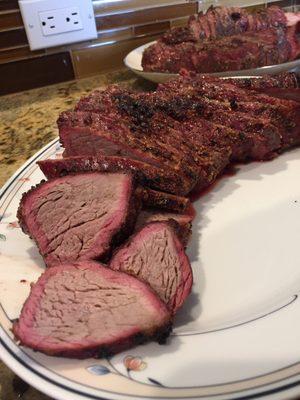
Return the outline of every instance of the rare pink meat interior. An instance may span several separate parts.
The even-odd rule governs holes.
[[[129,275],[111,270],[103,265],[89,261],[74,263],[69,263],[46,270],[32,288],[30,295],[22,310],[20,318],[14,325],[13,330],[15,335],[23,345],[50,355],[73,357],[79,358],[94,356],[106,356],[151,339],[164,342],[170,331],[171,321],[170,314],[165,305],[147,285]]]
[[[182,245],[178,239],[172,226],[172,224],[164,222],[153,222],[148,224],[137,233],[123,246],[115,253],[110,263],[111,269],[122,271],[135,276],[145,282],[147,282],[158,295],[167,305],[172,312],[175,313],[190,293],[193,278],[190,264]]]
[[[111,247],[117,244],[123,238],[130,234],[134,227],[136,216],[139,210],[138,202],[135,196],[135,188],[131,176],[123,174],[104,174],[93,172],[54,179],[40,184],[24,195],[19,206],[18,215],[20,223],[24,231],[30,235],[36,242],[47,266],[51,266],[68,261],[95,259],[103,259],[110,251]]]

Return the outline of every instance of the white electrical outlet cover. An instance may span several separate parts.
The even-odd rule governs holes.
[[[97,38],[97,31],[96,27],[92,0],[19,0],[19,4],[29,44],[31,50],[35,50],[88,40]]]

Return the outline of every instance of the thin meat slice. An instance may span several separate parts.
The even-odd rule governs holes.
[[[274,97],[300,102],[300,79],[296,73],[284,73],[272,76],[267,76],[255,78],[238,78],[226,79],[226,82],[229,82],[234,85],[243,88],[263,93],[268,95]]]
[[[69,157],[61,159],[50,159],[38,161],[38,164],[45,176],[49,179],[70,174],[70,173],[87,172],[95,171],[96,172],[118,172],[133,173],[141,185],[165,192],[181,195],[187,194],[190,190],[188,183],[183,176],[170,168],[160,168],[145,162],[118,156],[109,156],[100,155],[96,156],[81,156]]]
[[[32,288],[29,296],[23,307],[19,320],[14,323],[13,332],[23,345],[53,356],[62,356],[78,358],[99,357],[105,357],[149,340],[164,342],[170,331],[171,323],[170,315],[165,305],[157,297],[148,286],[136,279],[124,273],[113,271],[103,265],[90,261],[84,261],[75,263],[68,263],[46,270]]]
[[[150,209],[144,209],[139,213],[135,227],[135,232],[137,232],[145,225],[156,221],[167,222],[173,220],[177,222],[177,233],[183,245],[187,246],[189,240],[191,235],[192,222],[194,218],[195,212],[191,212],[187,211],[185,213],[163,212],[165,211]]]
[[[122,174],[104,174],[92,172],[53,179],[47,182],[43,182],[23,195],[18,211],[18,217],[23,230],[31,236],[36,242],[47,266],[51,266],[68,261],[95,259],[103,259],[110,253],[112,246],[118,244],[132,232],[139,209],[139,198],[135,193],[135,187],[132,176]]]
[[[188,259],[171,223],[161,222],[153,222],[148,224],[128,240],[126,244],[116,251],[110,263],[110,268],[130,274],[149,284],[158,295],[167,305],[174,314],[185,300],[190,293],[193,279],[191,267]]]
[[[40,161],[37,163],[48,179],[85,172],[97,171],[101,170],[105,172],[109,170],[123,170],[117,167],[114,160],[111,162],[110,157],[104,157],[104,160],[100,161],[102,157],[72,157],[65,159],[52,159]],[[183,212],[190,206],[190,202],[188,198],[171,194],[165,192],[154,190],[143,186],[139,186],[138,191],[143,205],[147,207],[153,207],[176,212]],[[135,174],[135,170],[132,169],[134,176],[139,182],[143,183],[141,176],[143,172]],[[156,168],[149,165],[149,169],[153,172],[157,170]],[[117,159],[119,157],[111,157]],[[123,160],[121,164],[123,166]],[[144,164],[141,161],[140,164]]]

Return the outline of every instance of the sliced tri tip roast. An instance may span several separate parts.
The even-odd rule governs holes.
[[[33,287],[19,319],[14,325],[14,333],[23,344],[47,354],[75,357],[102,356],[112,354],[149,339],[163,341],[169,334],[173,316],[191,291],[192,271],[183,247],[187,244],[194,213],[187,195],[196,189],[202,190],[213,182],[232,161],[268,160],[287,148],[300,144],[300,103],[260,93],[264,86],[261,81],[231,80],[226,81],[212,77],[194,76],[186,74],[178,79],[158,86],[157,91],[152,93],[136,93],[114,86],[102,91],[97,90],[79,101],[75,110],[62,113],[58,121],[61,142],[65,148],[64,159],[39,161],[39,166],[49,180],[41,183],[23,196],[18,211],[20,225],[36,242],[48,268]],[[292,88],[300,94],[291,75],[266,79],[265,86],[270,89]]]

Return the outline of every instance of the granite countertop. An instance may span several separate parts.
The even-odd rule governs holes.
[[[101,75],[81,80],[63,83],[6,96],[0,97],[0,186],[29,158],[58,135],[56,122],[59,112],[72,108],[76,101],[82,96],[97,88],[103,88],[110,84],[116,83],[139,90],[147,90],[153,88],[152,84],[138,78],[126,69]],[[51,399],[23,382],[0,361],[0,400],[14,400],[22,398],[24,400],[49,400]]]

